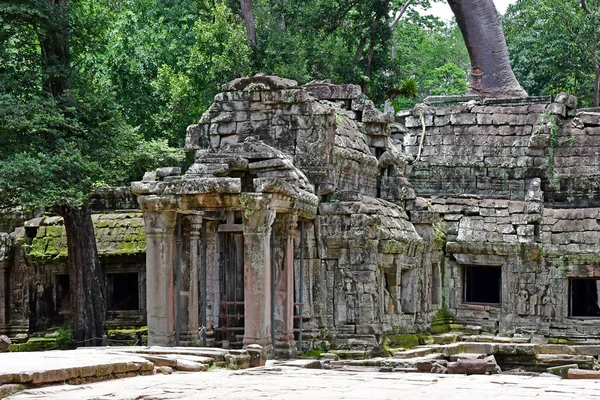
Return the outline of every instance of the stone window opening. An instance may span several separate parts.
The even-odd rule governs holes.
[[[432,305],[436,306],[440,305],[441,301],[442,293],[442,284],[441,280],[440,267],[437,262],[432,262],[431,265],[431,299]]]
[[[55,277],[55,311],[60,313],[63,312],[70,312],[70,280],[68,274],[56,274]]]
[[[129,272],[127,273],[113,273],[107,274],[107,308],[111,311],[124,311],[139,310],[140,308],[139,295],[139,281],[137,272]]]
[[[501,266],[467,266],[463,266],[463,277],[464,299],[464,303],[475,304],[500,305],[502,300],[501,291],[502,287]]]
[[[600,279],[586,278],[571,278],[569,281],[569,316],[573,317],[594,318],[600,318]]]
[[[38,231],[38,228],[36,227],[30,227],[26,226],[25,229],[25,233],[26,243],[27,245],[31,245],[33,241],[33,240],[36,236]]]

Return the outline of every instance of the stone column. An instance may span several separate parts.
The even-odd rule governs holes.
[[[292,358],[296,356],[297,350],[293,332],[294,314],[294,234],[297,223],[297,215],[293,214],[278,214],[274,224],[276,253],[277,265],[276,264],[275,289],[275,347],[274,352],[277,357],[286,358]]]
[[[163,346],[171,346],[175,344],[174,332],[175,310],[174,269],[176,249],[175,237],[176,211],[145,211],[144,216],[146,239],[146,283],[148,338],[148,345]]]
[[[5,303],[7,299],[7,292],[8,270],[10,266],[11,240],[10,236],[6,233],[0,233],[0,332],[2,332],[7,322],[7,311],[10,307]]]
[[[185,218],[183,241],[183,246],[181,268],[180,319],[180,342],[183,344],[191,345],[198,341],[199,313],[199,300],[198,291],[199,285],[200,255],[201,242],[200,238],[203,220],[201,215],[190,215]]]
[[[212,346],[214,342],[214,328],[219,326],[220,300],[221,295],[220,291],[219,270],[218,227],[218,221],[210,220],[205,219],[206,227],[206,240],[207,263],[206,289],[207,291],[207,324],[205,328],[207,332],[207,345]]]
[[[7,276],[7,271],[4,267],[2,263],[0,263],[0,332],[4,331],[5,326],[7,322],[6,313],[8,308],[5,302],[7,298],[6,288]]]
[[[252,344],[258,344],[271,350],[272,346],[271,333],[271,298],[270,294],[271,280],[270,251],[270,240],[271,226],[275,217],[275,211],[269,208],[269,199],[260,194],[250,193],[244,193],[239,197],[243,207],[244,263],[244,272],[245,276],[244,297],[245,304],[244,313],[245,321],[243,342],[245,346]]]

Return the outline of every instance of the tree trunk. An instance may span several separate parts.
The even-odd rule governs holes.
[[[253,16],[251,0],[240,0],[240,4],[243,18],[245,22],[247,34],[248,43],[252,49],[256,49],[257,45],[256,31]]]
[[[41,22],[38,32],[41,54],[43,58],[42,71],[45,77],[44,88],[51,93],[54,98],[60,98],[68,88],[70,68],[69,35],[69,0],[48,0],[48,12],[47,19]]]
[[[497,11],[492,0],[448,0],[464,39],[471,61],[471,80],[469,86],[469,92],[484,97],[524,97],[528,95],[517,81],[510,65],[507,46]]]
[[[102,344],[102,337],[105,333],[105,324],[106,306],[104,288],[104,278],[98,256],[95,236],[90,211],[87,207],[76,208],[64,207],[60,210],[64,220],[67,241],[68,255],[68,264],[73,320],[74,337],[79,346],[93,346]]]

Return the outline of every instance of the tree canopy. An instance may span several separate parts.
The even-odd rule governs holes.
[[[563,90],[579,96],[581,104],[598,106],[598,88],[600,84],[598,37],[600,33],[600,2],[595,1],[565,0],[521,0],[508,8],[504,20],[504,26],[513,67],[517,77],[526,90],[532,95],[555,95]]]

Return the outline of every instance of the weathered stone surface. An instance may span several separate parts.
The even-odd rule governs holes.
[[[595,371],[579,369],[569,369],[567,373],[568,379],[600,379],[600,371]]]
[[[569,369],[579,369],[577,364],[566,364],[568,365],[564,365],[553,367],[551,367],[547,368],[547,372],[561,377],[566,379],[567,377],[568,379],[568,373]]]
[[[267,359],[267,352],[263,347],[256,344],[250,344],[246,349],[250,357],[249,364],[250,367],[256,367],[265,366]]]
[[[478,374],[485,374],[488,369],[488,365],[487,361],[483,360],[468,360],[464,359],[456,362],[452,362],[448,363],[447,369],[447,373],[452,374],[465,374],[469,375]]]
[[[172,373],[174,369],[168,366],[160,366],[155,369],[155,372],[158,373],[167,375]]]
[[[0,335],[0,353],[5,352],[7,352],[9,349],[11,342],[10,338],[5,335]]]
[[[245,369],[250,367],[250,362],[251,356],[247,351],[243,350],[230,350],[228,354],[225,355],[226,364],[228,369],[235,369],[233,370],[241,369]]]
[[[229,91],[239,91],[251,89],[255,87],[260,90],[266,90],[283,89],[294,88],[298,86],[297,82],[292,80],[283,78],[276,76],[270,76],[262,74],[257,74],[251,77],[244,77],[236,79],[226,84],[222,85],[222,90],[226,92]]]

